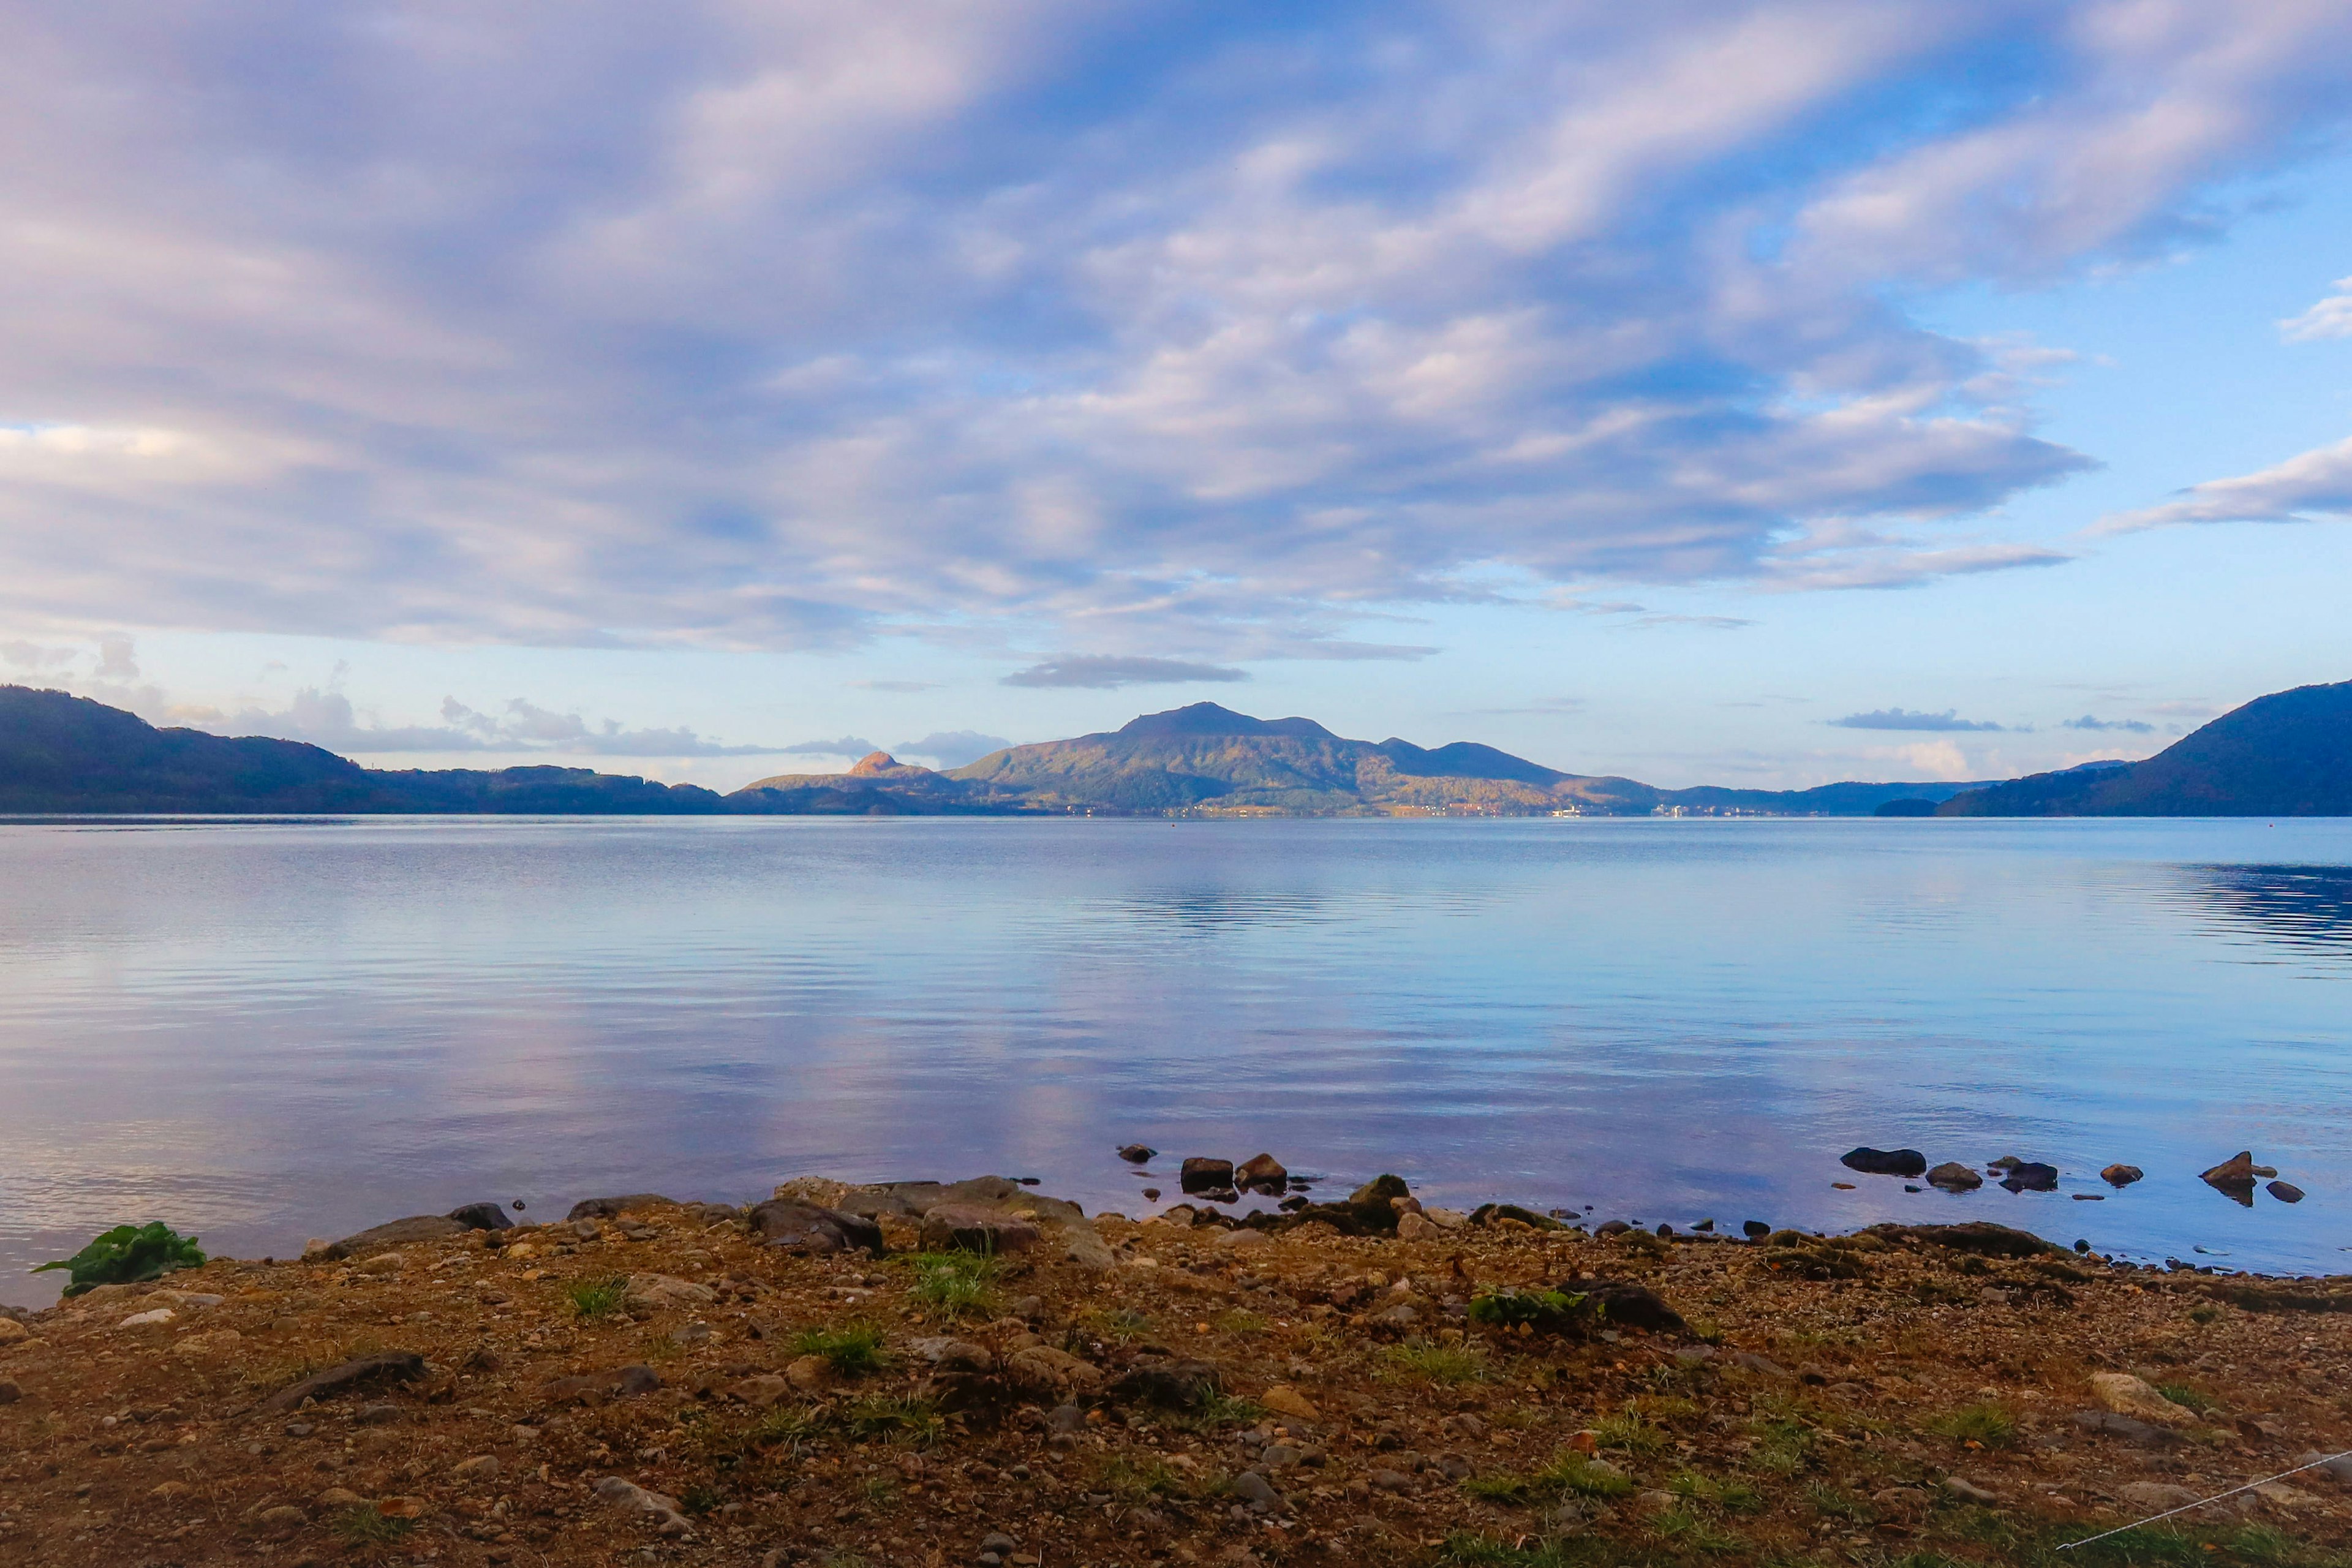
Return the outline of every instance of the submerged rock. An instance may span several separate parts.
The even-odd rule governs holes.
[[[2043,1163],[2021,1161],[2010,1167],[2000,1185],[2013,1193],[2031,1191],[2055,1191],[2060,1172],[2055,1167]]]
[[[2145,1173],[2138,1166],[2114,1163],[2100,1172],[2101,1178],[2111,1185],[2120,1188],[2142,1180]]]
[[[1122,1147],[1117,1151],[1118,1158],[1130,1163],[1144,1164],[1155,1157],[1158,1152],[1148,1145],[1136,1142]]]

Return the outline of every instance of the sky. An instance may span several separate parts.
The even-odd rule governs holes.
[[[865,6],[740,0],[0,7],[0,679],[73,690],[169,723],[312,741],[380,766],[573,763],[728,789],[776,773],[835,771],[873,746],[936,766],[1204,699],[1369,739],[1483,740],[1559,768],[1678,785],[1990,778],[2153,751],[2263,691],[2352,678],[2352,10],[2338,0],[1812,0],[1412,5],[908,0]]]

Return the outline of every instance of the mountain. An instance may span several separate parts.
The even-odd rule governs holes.
[[[2352,681],[2304,687],[2259,698],[2203,726],[2144,763],[2030,776],[1967,792],[1946,801],[1937,810],[1945,816],[2217,816],[2265,817],[2352,815]]]
[[[577,769],[526,766],[498,771],[388,772],[369,770],[314,745],[267,738],[226,738],[189,729],[154,727],[128,712],[58,691],[0,685],[0,813],[200,813],[713,814],[727,809],[716,792]]]
[[[1350,814],[1647,815],[1661,811],[1692,814],[1865,815],[1888,798],[1941,799],[1971,784],[1837,784],[1802,792],[1660,789],[1620,777],[1570,774],[1476,742],[1457,742],[1429,750],[1395,737],[1377,743],[1343,738],[1304,717],[1266,721],[1202,702],[1135,719],[1117,731],[1007,748],[949,773],[906,766],[881,752],[867,757],[847,774],[790,774],[760,781],[730,798],[749,809],[907,812]]]

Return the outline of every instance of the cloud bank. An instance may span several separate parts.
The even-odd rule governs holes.
[[[2210,191],[2303,149],[2340,113],[2352,16],[2339,0],[1981,0],[1295,5],[710,1],[180,5],[129,0],[109,7],[19,7],[0,58],[0,609],[21,618],[450,641],[824,648],[894,629],[1215,662],[1338,648],[1366,607],[1451,601],[1497,580],[1877,589],[2061,560],[1977,520],[2088,461],[2033,433],[2031,346],[1955,340],[1906,315],[1904,300],[1960,282],[2030,286],[2170,248],[2219,229]]]
[[[1250,679],[1245,670],[1202,663],[1144,656],[1066,656],[1032,666],[1002,678],[1000,684],[1010,687],[1044,688],[1112,689],[1134,685],[1239,682]]]
[[[1898,707],[1849,715],[1825,721],[1834,726],[1860,730],[1887,731],[2000,732],[2005,728],[1997,722],[1960,720],[1953,710],[1941,712],[1909,711]]]

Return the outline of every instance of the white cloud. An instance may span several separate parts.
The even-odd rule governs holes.
[[[2352,277],[2336,280],[2331,293],[2300,314],[2278,322],[2282,337],[2290,342],[2312,341],[2352,336]]]
[[[2352,437],[2306,453],[2249,475],[2202,482],[2181,493],[2181,499],[2146,510],[2111,514],[2098,521],[2095,531],[2115,533],[2177,524],[2235,521],[2290,521],[2305,520],[2312,514],[2352,514]]]
[[[2063,560],[1973,520],[2086,460],[2034,435],[2026,406],[2046,354],[1942,336],[1903,313],[1911,292],[1959,280],[2031,284],[2212,233],[2207,191],[2292,153],[2337,108],[2352,16],[2336,0],[2217,7],[2193,0],[1784,0],[1771,5],[1360,6],[1300,29],[1279,11],[919,0],[895,6],[526,0],[490,11],[391,0],[362,15],[275,0],[224,9],[131,3],[18,17],[0,82],[0,614],[414,640],[832,647],[889,629],[1221,662],[1369,648],[1355,626],[1373,607],[1454,599],[1491,569],[1551,582],[1725,580],[1785,589],[1891,587]]]
[[[172,710],[184,721],[221,734],[262,735],[305,742],[350,755],[488,753],[675,759],[763,755],[804,749],[767,745],[729,745],[702,737],[689,729],[629,729],[612,720],[593,725],[575,713],[558,713],[521,699],[511,699],[498,714],[478,711],[452,697],[443,700],[440,726],[386,724],[373,715],[362,716],[345,694],[333,689],[303,688],[279,710],[246,707],[229,714],[212,710]]]

